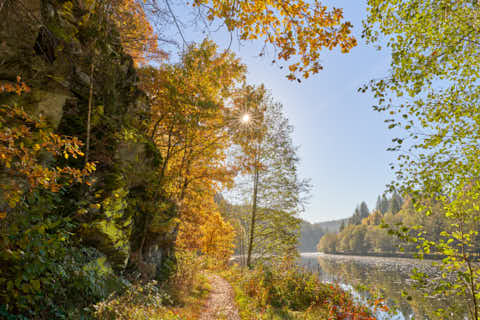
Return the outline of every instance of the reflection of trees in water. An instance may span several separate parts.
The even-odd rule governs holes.
[[[416,319],[464,319],[465,311],[465,307],[460,300],[453,301],[450,296],[449,300],[440,297],[432,298],[428,292],[415,289],[410,278],[410,271],[415,265],[406,266],[393,263],[367,263],[350,259],[341,259],[318,257],[318,261],[313,260],[320,268],[319,272],[323,280],[328,281],[332,281],[336,280],[355,287],[360,285],[366,286],[372,290],[379,290],[386,299],[389,306],[395,306],[396,310],[404,316],[404,318],[409,319],[413,316]],[[359,293],[362,298],[369,299],[371,297],[369,292],[363,291]],[[437,309],[445,309],[448,316],[436,315]],[[411,297],[411,301],[402,296],[402,291],[407,291]],[[309,266],[314,269],[319,267]]]

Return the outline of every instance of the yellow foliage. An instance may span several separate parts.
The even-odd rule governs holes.
[[[245,67],[230,53],[217,53],[217,47],[211,41],[205,41],[199,45],[190,47],[182,58],[181,62],[175,65],[165,65],[158,69],[150,67],[141,70],[141,80],[142,88],[151,99],[152,116],[150,128],[151,136],[162,156],[162,162],[158,169],[161,183],[169,198],[177,203],[181,221],[177,244],[179,248],[200,251],[224,261],[231,254],[233,239],[233,228],[223,220],[213,200],[215,194],[233,182],[234,170],[228,166],[226,159],[226,151],[231,142],[228,130],[228,112],[224,102],[231,94],[236,83],[244,78]]]
[[[216,204],[213,199],[213,195],[208,195],[205,197],[193,197],[186,200],[185,210],[182,217],[177,242],[177,247],[188,250],[196,250],[214,259],[220,264],[226,263],[233,252],[235,234],[234,229],[231,224],[225,221],[221,215]]]
[[[376,210],[369,215],[369,216],[361,220],[362,225],[379,225],[381,222],[383,218],[383,216],[380,211]]]
[[[114,2],[116,5],[114,20],[119,31],[121,41],[123,47],[126,51],[134,60],[137,65],[140,65],[152,60],[162,60],[167,57],[167,53],[164,51],[158,48],[158,38],[153,28],[146,15],[141,3],[135,0],[118,0]]]
[[[77,169],[67,166],[48,167],[43,160],[46,155],[68,158],[70,156],[76,158],[82,155],[80,148],[83,144],[75,137],[65,137],[57,135],[51,132],[42,119],[36,119],[18,107],[5,106],[0,106],[0,166],[4,166],[3,173],[9,178],[0,185],[1,197],[12,208],[16,207],[23,194],[35,188],[44,188],[56,193],[63,183],[84,183],[87,176],[95,170],[95,163],[89,163],[82,169]],[[1,213],[0,218],[6,215]]]
[[[332,49],[339,46],[342,52],[346,53],[358,43],[351,33],[352,26],[350,22],[343,22],[343,13],[341,9],[335,8],[331,10],[317,1],[291,0],[293,1],[277,0],[194,0],[193,5],[197,7],[205,6],[208,8],[207,17],[211,20],[218,18],[223,20],[230,31],[236,30],[239,34],[241,40],[252,40],[261,39],[267,44],[272,45],[275,49],[277,59],[286,61],[298,56],[289,67],[291,72],[287,77],[292,80],[297,79],[297,73],[307,79],[311,74],[318,73],[322,68],[319,62],[320,52],[323,48]]]

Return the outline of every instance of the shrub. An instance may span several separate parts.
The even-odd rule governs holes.
[[[285,262],[273,265],[259,265],[253,270],[244,269],[234,266],[226,275],[233,284],[242,319],[282,319],[286,318],[291,319],[335,319],[339,316],[354,315],[360,317],[357,319],[370,319],[368,309],[355,303],[351,295],[343,290],[339,286],[322,283],[316,274],[300,269],[295,263]]]
[[[101,267],[92,262],[100,256],[92,249],[76,249],[72,236],[76,228],[69,215],[81,206],[70,199],[68,192],[77,186],[86,183],[89,175],[95,170],[94,163],[86,163],[80,170],[66,164],[79,162],[83,154],[79,148],[83,145],[78,139],[55,134],[44,119],[29,115],[21,107],[1,105],[0,110],[0,295],[1,316],[12,318],[33,317],[37,319],[65,319],[71,317],[72,303],[76,303],[80,310],[91,302],[102,298],[106,293],[101,289],[108,274]],[[25,91],[23,84],[17,88],[19,92]]]
[[[172,295],[175,300],[179,300],[179,297],[185,295],[191,291],[198,279],[197,279],[202,270],[205,269],[206,262],[204,258],[198,256],[194,251],[189,250],[176,251],[176,259],[177,263],[176,268],[176,272],[172,274],[168,282],[168,284],[171,288]]]
[[[305,272],[301,272],[295,267],[288,264],[281,264],[274,266],[260,266],[250,272],[246,272],[240,283],[242,287],[249,296],[254,297],[264,306],[269,305],[279,308],[285,307],[292,310],[299,311],[305,310],[311,306],[323,301],[327,298],[329,292],[328,287],[320,282],[315,275]]]
[[[30,210],[28,214],[18,217],[9,224],[8,231],[0,236],[1,249],[0,254],[0,265],[2,272],[0,279],[0,305],[4,305],[4,311],[13,314],[19,314],[37,319],[67,319],[80,312],[89,314],[87,307],[91,304],[105,298],[114,290],[121,288],[124,283],[114,275],[112,270],[106,262],[106,258],[95,249],[75,247],[71,237],[74,226],[69,219],[54,215],[48,217],[35,215],[35,210]]]
[[[172,303],[172,299],[166,291],[158,287],[156,281],[152,281],[144,284],[140,283],[131,286],[121,294],[113,294],[106,301],[96,304],[96,308],[95,315],[97,319],[106,320],[145,320],[149,319],[153,320],[157,319],[160,320],[179,319],[172,310],[167,310],[165,306]]]

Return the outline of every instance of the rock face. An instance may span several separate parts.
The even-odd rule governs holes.
[[[79,202],[89,202],[87,212],[78,217],[72,206],[70,213],[79,226],[78,233],[80,240],[97,248],[107,256],[111,264],[118,270],[124,269],[129,264],[138,269],[146,265],[155,271],[148,274],[159,277],[174,263],[173,248],[176,231],[173,222],[176,215],[175,205],[167,200],[155,176],[156,168],[162,160],[148,136],[145,123],[149,110],[147,96],[138,89],[136,72],[132,58],[124,52],[114,25],[99,18],[100,14],[86,10],[84,0],[5,0],[0,5],[0,82],[15,82],[18,76],[31,88],[31,92],[21,95],[0,95],[0,104],[15,103],[24,107],[28,112],[46,117],[52,127],[60,134],[78,137],[86,142],[88,109],[91,84],[93,88],[91,122],[91,143],[88,152],[90,160],[96,162],[95,182],[90,188],[78,187],[67,196]],[[72,164],[80,167],[84,164],[79,161]]]

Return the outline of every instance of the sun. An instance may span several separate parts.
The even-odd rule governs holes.
[[[249,114],[245,114],[241,117],[241,121],[244,123],[248,123],[250,120],[250,116]]]

